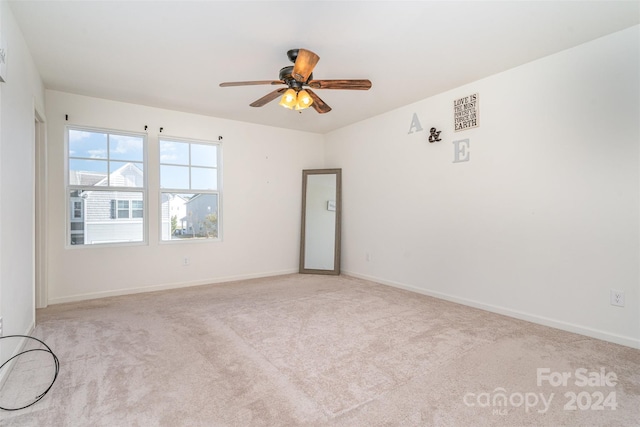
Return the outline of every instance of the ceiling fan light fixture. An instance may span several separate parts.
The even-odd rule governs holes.
[[[296,107],[296,111],[297,110],[305,109],[311,106],[313,102],[313,100],[309,94],[306,90],[301,90],[298,94]]]
[[[228,82],[219,83],[221,87],[260,85],[285,85],[286,87],[274,90],[249,104],[252,107],[261,107],[280,98],[279,105],[289,109],[302,110],[312,106],[317,113],[324,114],[332,110],[314,91],[318,89],[361,90],[369,90],[372,85],[370,81],[365,79],[315,80],[313,76],[313,71],[320,58],[317,54],[305,49],[292,49],[287,52],[287,56],[294,65],[281,68],[278,80],[263,80]],[[310,87],[304,91],[303,87]]]
[[[290,88],[285,92],[280,101],[279,104],[280,105],[284,107],[289,109],[293,109],[297,104],[297,95],[295,91],[295,90]]]

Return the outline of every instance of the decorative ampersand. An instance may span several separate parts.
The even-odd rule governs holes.
[[[436,142],[437,141],[441,141],[441,139],[439,137],[441,131],[436,131],[436,129],[437,128],[433,127],[430,130],[430,135],[428,139],[430,143]]]

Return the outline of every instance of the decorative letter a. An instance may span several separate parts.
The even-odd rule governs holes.
[[[412,119],[410,129],[408,133],[408,134],[412,134],[414,132],[418,132],[423,130],[420,123],[416,113],[414,113]]]

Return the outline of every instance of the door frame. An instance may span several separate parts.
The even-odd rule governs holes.
[[[34,280],[34,286],[35,308],[41,308],[47,307],[48,303],[47,266],[47,205],[47,182],[46,129],[44,116],[34,109],[34,143],[35,147],[34,170]]]

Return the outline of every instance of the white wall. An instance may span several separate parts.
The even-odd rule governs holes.
[[[640,348],[639,241],[639,26],[597,40],[328,134],[326,165],[343,168],[343,270],[350,274]],[[480,128],[453,133],[453,99],[479,92]],[[470,161],[454,164],[454,140],[470,139]],[[626,292],[626,308],[609,305],[611,288]],[[430,144],[427,140],[429,127],[440,129],[442,141]],[[409,133],[414,112],[425,131]]]
[[[299,251],[302,169],[323,167],[323,136],[315,134],[287,130],[69,94],[47,90],[46,95],[49,153],[48,189],[49,211],[48,229],[49,277],[49,302],[54,303],[105,296],[279,274],[297,272]],[[148,246],[65,247],[64,133],[66,124],[139,132],[148,126],[149,234]],[[223,179],[222,209],[221,211],[223,242],[160,242],[158,216],[158,131],[162,126],[164,136],[216,141],[222,135]],[[182,266],[185,255],[190,258],[190,266]]]
[[[3,320],[3,335],[26,334],[33,328],[35,319],[34,272],[34,220],[35,110],[44,118],[44,93],[42,83],[21,33],[6,1],[0,1],[0,31],[7,47],[7,74],[5,83],[0,83],[0,315]],[[20,344],[17,340],[3,340],[0,344],[0,359],[5,362]]]

